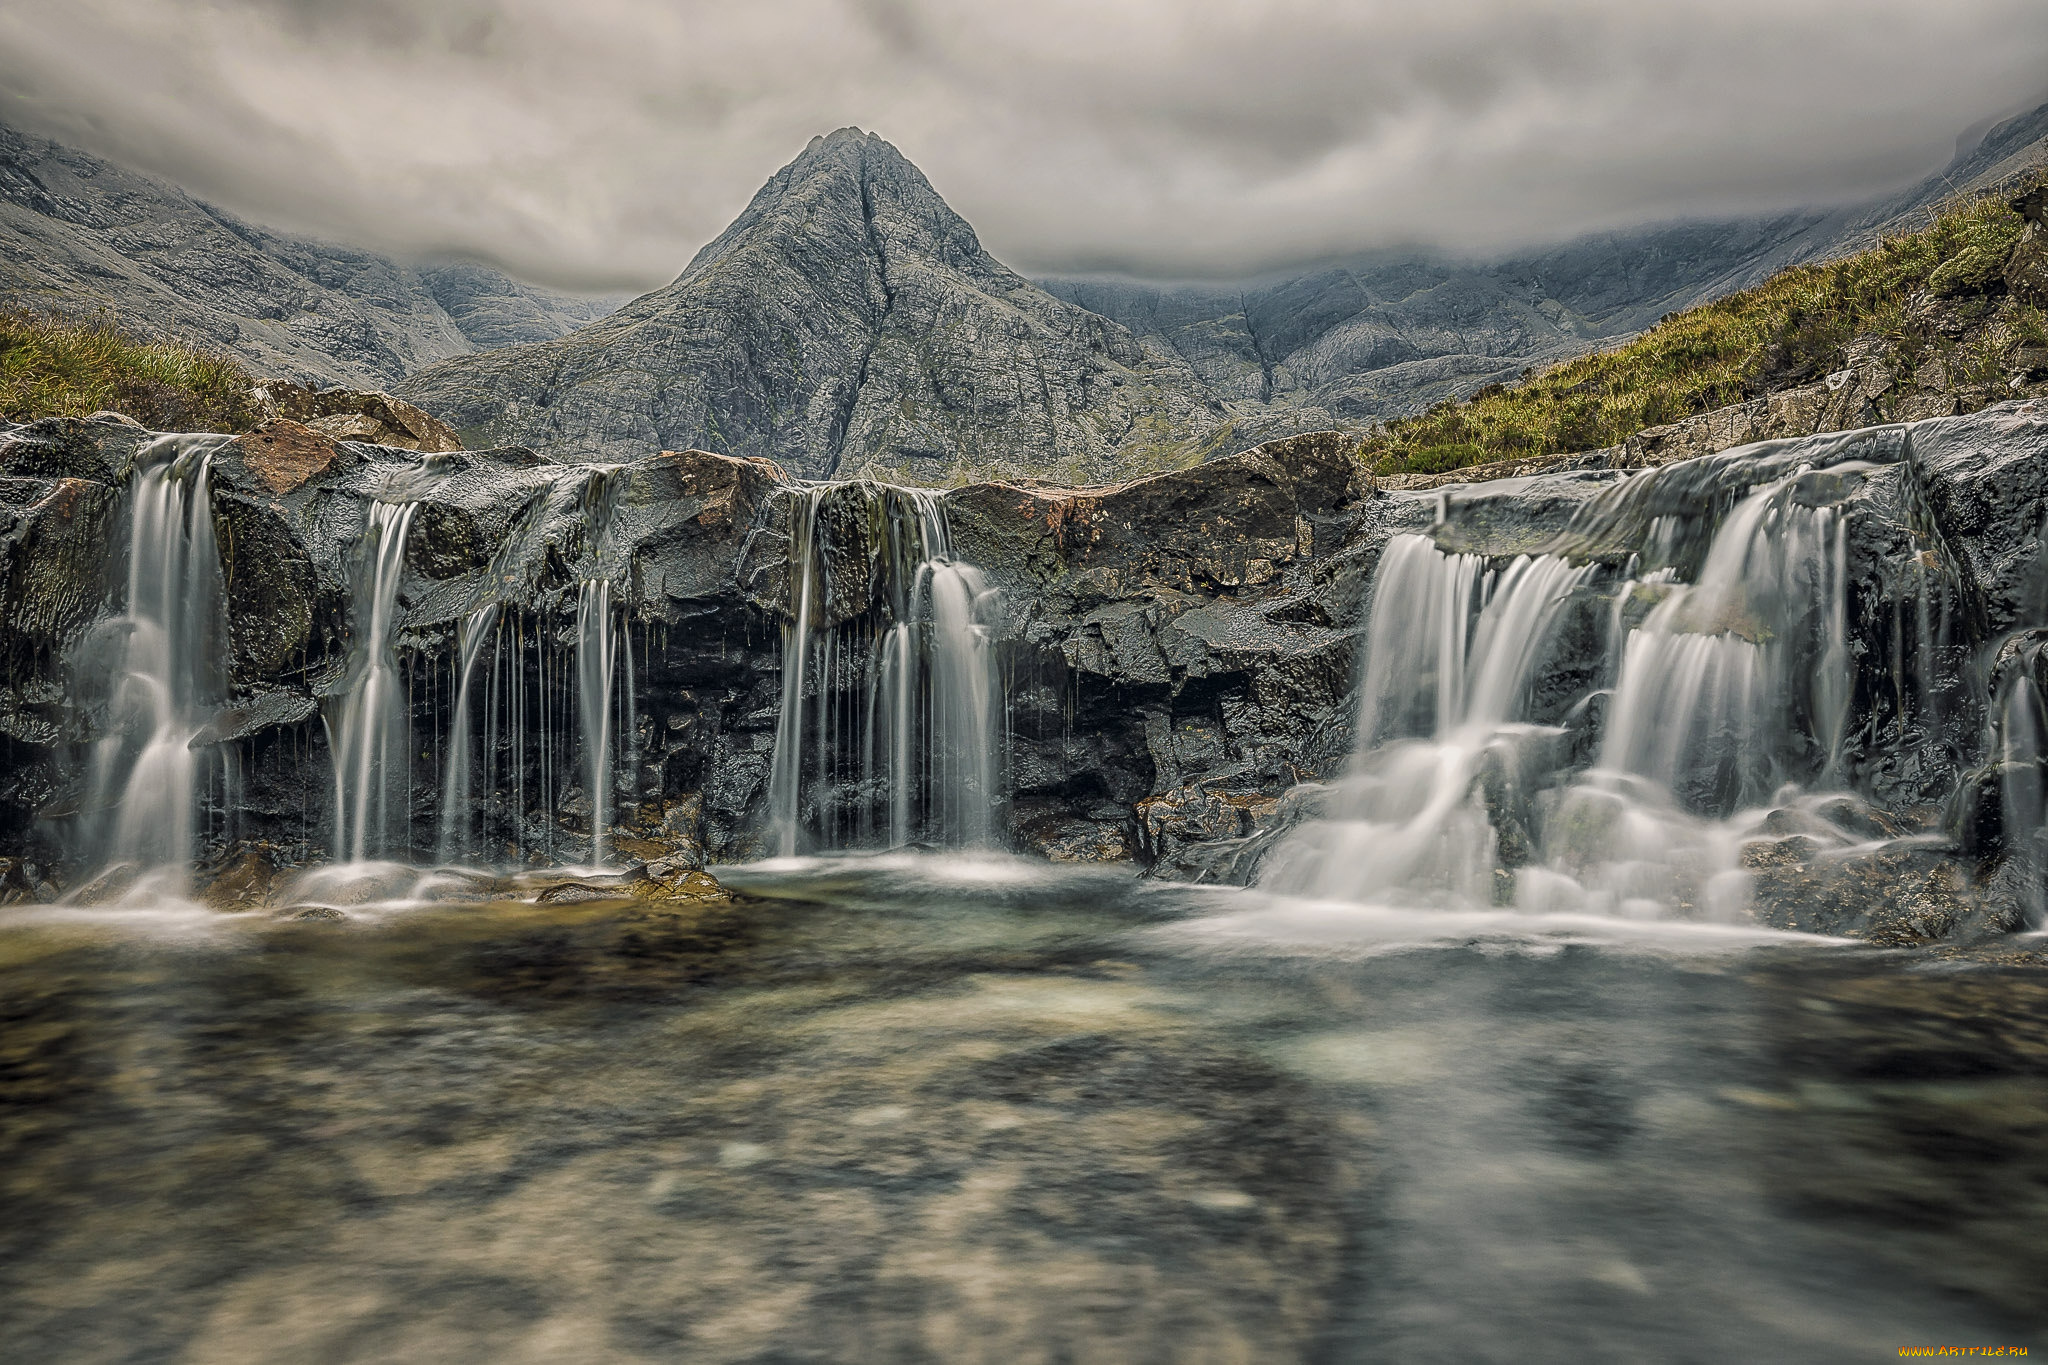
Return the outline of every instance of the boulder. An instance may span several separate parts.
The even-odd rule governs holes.
[[[2008,292],[2018,301],[2039,308],[2048,308],[2048,225],[2033,221],[2003,264],[2002,280]]]
[[[464,446],[453,428],[411,403],[383,392],[335,388],[314,390],[284,379],[261,380],[249,391],[255,407],[269,418],[297,422],[330,438],[430,453],[460,451]]]

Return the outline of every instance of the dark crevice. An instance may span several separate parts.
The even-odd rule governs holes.
[[[1274,386],[1274,363],[1268,355],[1253,323],[1251,314],[1245,296],[1240,292],[1240,311],[1243,318],[1246,331],[1251,340],[1260,365],[1262,377],[1261,402],[1271,402]]]
[[[889,280],[888,259],[876,227],[872,188],[863,151],[859,174],[863,228],[869,250],[875,258],[878,278],[883,290],[884,307],[867,340],[855,377],[834,420],[829,441],[827,478],[837,478],[853,414],[867,382],[870,363],[895,306],[895,294]]]

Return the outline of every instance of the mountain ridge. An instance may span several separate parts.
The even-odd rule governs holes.
[[[699,446],[774,458],[806,477],[891,476],[918,482],[1048,472],[1088,481],[1185,462],[1185,450],[1228,427],[1232,418],[1175,354],[1143,346],[1122,325],[1049,294],[987,253],[975,232],[892,145],[875,135],[846,127],[819,138],[767,180],[740,215],[669,284],[569,337],[436,364],[409,378],[399,391],[479,442],[536,445],[587,458],[616,458],[654,446]]]
[[[238,219],[170,185],[50,140],[0,126],[0,308],[72,315],[103,309],[121,324],[213,347],[261,373],[306,382],[374,388],[390,385],[424,364],[481,348],[564,334],[609,310],[610,301],[579,299],[528,286],[483,265],[460,263],[410,265],[378,254],[279,232]]]

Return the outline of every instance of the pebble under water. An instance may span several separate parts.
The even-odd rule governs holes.
[[[1480,913],[1401,916],[984,857],[792,859],[719,870],[739,898],[690,906],[367,903],[314,923],[194,911],[19,908],[0,921],[0,1345],[7,1359],[45,1361],[1174,1361],[1861,1361],[1924,1345],[2039,1345],[2048,1244],[2048,987],[2035,937],[1981,952],[1893,952],[1730,928]]]

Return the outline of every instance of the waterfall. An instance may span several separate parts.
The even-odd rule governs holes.
[[[1521,719],[1529,684],[1564,608],[1592,571],[1555,556],[1521,556],[1499,571],[1488,571],[1479,556],[1441,553],[1426,536],[1401,536],[1387,546],[1370,610],[1358,725],[1360,747],[1351,773],[1331,795],[1322,818],[1302,827],[1273,855],[1262,884],[1281,892],[1344,899],[1388,898],[1402,904],[1487,904],[1492,898],[1496,851],[1495,808],[1514,794],[1563,731]]]
[[[1524,556],[1493,570],[1478,556],[1443,553],[1425,536],[1395,537],[1383,554],[1368,619],[1353,771],[1322,796],[1318,817],[1299,826],[1270,854],[1261,883],[1276,891],[1376,905],[1477,908],[1492,904],[1646,918],[1735,918],[1747,901],[1740,856],[1749,810],[1808,785],[1839,785],[1851,697],[1844,517],[1817,485],[1869,467],[1840,464],[1821,477],[1802,467],[1740,493],[1711,537],[1692,583],[1667,566],[1599,588],[1594,567],[1558,553]],[[1594,717],[1605,700],[1605,725],[1591,769],[1575,773],[1564,728],[1533,723],[1524,712],[1571,596],[1581,590],[1613,593],[1610,604],[1586,615],[1605,622],[1612,691],[1586,690],[1566,718]],[[1687,532],[1674,516],[1644,521],[1641,553],[1655,564],[1684,560]],[[1655,489],[1622,489],[1612,506],[1639,512]]]
[[[227,635],[222,574],[212,512],[210,483],[212,444],[184,443],[165,437],[137,457],[156,461],[138,468],[132,480],[126,611],[107,627],[117,642],[110,694],[111,732],[95,746],[92,783],[95,808],[105,812],[98,842],[105,862],[163,869],[182,880],[194,855],[202,776],[213,761],[211,751],[192,747],[225,696]]]
[[[350,681],[336,717],[329,718],[329,739],[335,767],[335,858],[352,863],[404,852],[410,843],[409,698],[396,658],[397,596],[404,568],[406,538],[418,503],[372,503],[355,573],[352,614],[355,633],[350,656]]]
[[[828,848],[879,840],[896,847],[920,840],[965,848],[994,844],[1002,789],[999,740],[1000,694],[988,621],[995,597],[979,570],[954,556],[943,500],[934,492],[863,483],[806,486],[793,493],[789,574],[789,616],[783,629],[782,686],[769,789],[771,835],[775,849],[786,857],[808,843]],[[865,582],[868,597],[841,621],[842,574]],[[834,547],[831,531],[847,521],[865,533],[858,546]],[[808,773],[816,816],[807,824],[802,801]]]
[[[458,667],[455,708],[449,731],[441,804],[438,856],[443,863],[458,861],[472,853],[472,680],[486,640],[495,638],[499,605],[493,602],[468,613],[458,630]]]
[[[582,583],[578,597],[576,658],[580,748],[585,789],[589,800],[592,837],[590,861],[596,867],[605,863],[607,835],[612,821],[612,699],[617,641],[611,611],[611,583],[598,578]]]
[[[1740,503],[1715,536],[1696,584],[1672,584],[1650,615],[1626,640],[1617,692],[1598,766],[1645,777],[1702,807],[1723,808],[1762,800],[1802,769],[1836,772],[1850,699],[1843,539],[1846,526],[1837,508],[1801,505],[1797,474],[1756,492]]]

